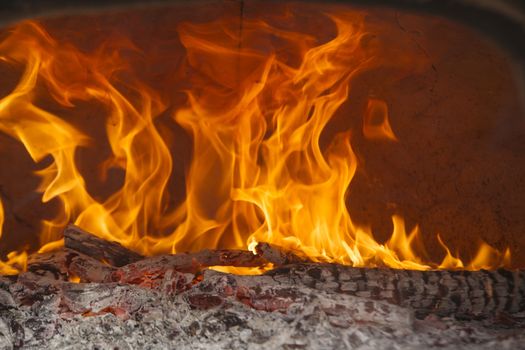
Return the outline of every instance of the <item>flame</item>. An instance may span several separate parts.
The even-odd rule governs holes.
[[[507,248],[503,254],[502,254],[497,250],[483,241],[475,256],[470,262],[466,269],[470,270],[491,269],[499,264],[503,266],[509,266],[510,262],[510,250]]]
[[[385,139],[393,141],[397,141],[397,137],[395,136],[390,124],[388,117],[388,108],[385,102],[380,100],[371,98],[368,102],[367,109],[364,117],[363,128],[363,133],[366,138],[373,139]]]
[[[207,268],[213,270],[220,272],[236,274],[241,275],[260,275],[267,271],[271,270],[273,268],[273,264],[268,264],[267,266],[259,267],[246,267],[224,266],[211,266]]]
[[[68,281],[72,283],[80,283],[81,281],[80,277],[74,275],[70,275],[69,277],[68,275]]]
[[[352,79],[360,73],[386,63],[381,58],[381,45],[371,43],[364,13],[350,12],[329,16],[338,30],[335,36],[323,44],[310,35],[277,28],[264,21],[245,19],[241,33],[235,20],[223,19],[208,23],[178,25],[178,36],[185,50],[185,73],[176,79],[187,79],[186,104],[177,104],[172,118],[193,137],[193,157],[185,178],[186,200],[176,208],[169,207],[168,184],[174,164],[170,150],[172,146],[156,126],[156,119],[176,103],[140,79],[123,52],[140,52],[133,43],[125,39],[111,39],[93,51],[83,51],[67,42],[57,41],[38,23],[29,20],[16,26],[0,44],[0,62],[22,68],[23,72],[14,90],[0,101],[0,130],[21,142],[36,164],[50,163],[35,173],[41,178],[42,202],[58,201],[60,208],[55,218],[42,221],[40,253],[63,245],[61,231],[69,221],[106,239],[117,241],[146,255],[212,248],[253,248],[257,242],[266,242],[301,252],[315,261],[326,261],[358,266],[386,266],[405,269],[464,268],[463,262],[453,256],[438,236],[447,254],[440,265],[427,260],[421,242],[421,234],[417,226],[407,234],[402,216],[393,216],[393,234],[385,244],[376,241],[370,229],[356,224],[346,208],[347,193],[359,164],[351,142],[356,131],[347,130],[336,135],[328,147],[321,147],[320,138],[326,126],[343,103],[351,99]],[[84,103],[104,106],[96,120],[102,125],[112,154],[99,166],[104,176],[111,169],[120,169],[124,175],[122,185],[104,200],[92,195],[78,166],[78,150],[97,143],[67,113]],[[398,141],[390,125],[386,101],[371,97],[364,112],[362,133],[365,138]],[[509,263],[510,253],[503,255],[483,244],[468,268],[495,268]],[[394,55],[389,64],[417,69],[418,64]],[[24,253],[12,253],[0,272],[6,273]],[[38,102],[47,95],[63,112],[46,109]],[[279,42],[286,48],[281,50],[267,48],[271,42]]]
[[[461,269],[465,268],[463,263],[459,258],[455,257],[451,254],[450,250],[445,244],[442,240],[439,234],[438,233],[437,238],[439,243],[443,248],[445,250],[446,254],[442,262],[439,267],[439,268],[446,269]]]

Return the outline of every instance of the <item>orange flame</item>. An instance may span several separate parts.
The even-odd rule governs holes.
[[[72,283],[80,283],[81,281],[80,277],[72,275],[71,274],[68,278],[68,281]]]
[[[363,125],[363,133],[366,138],[373,139],[385,139],[393,141],[398,141],[390,125],[388,117],[388,108],[385,102],[377,99],[369,99],[366,113],[365,114]]]
[[[316,261],[326,261],[358,266],[385,266],[408,269],[463,268],[464,264],[450,255],[450,250],[440,241],[448,254],[441,265],[426,260],[417,226],[407,235],[402,217],[393,216],[394,230],[389,242],[382,244],[376,241],[370,229],[355,224],[346,207],[347,191],[359,165],[351,144],[352,136],[350,130],[339,133],[325,150],[320,145],[321,134],[340,106],[348,100],[352,79],[360,72],[381,64],[375,45],[364,45],[367,34],[363,13],[330,15],[337,29],[337,36],[321,45],[310,35],[278,29],[260,20],[245,20],[242,34],[237,31],[235,21],[222,20],[204,24],[181,24],[178,29],[179,38],[186,51],[186,68],[194,73],[179,77],[189,82],[186,105],[177,107],[173,119],[193,137],[193,158],[187,173],[185,202],[173,210],[167,206],[167,186],[174,165],[169,146],[154,121],[172,103],[140,79],[121,53],[125,50],[138,51],[133,44],[125,40],[108,43],[88,54],[67,43],[56,41],[36,22],[21,22],[0,44],[0,61],[24,67],[24,71],[15,89],[0,101],[0,130],[21,142],[36,164],[51,156],[51,164],[37,172],[41,179],[42,203],[57,199],[62,207],[55,219],[42,221],[41,252],[62,245],[60,231],[70,221],[106,239],[117,241],[144,254],[154,254],[219,247],[252,248],[258,242],[268,242],[301,252]],[[95,142],[67,115],[59,115],[35,103],[43,86],[54,102],[73,111],[80,102],[103,105],[105,115],[98,117],[104,125],[111,154],[101,167],[105,173],[111,168],[121,169],[125,174],[122,186],[103,201],[88,192],[85,179],[78,167],[77,150]],[[370,98],[363,120],[363,134],[366,138],[398,141],[389,123],[386,102]],[[469,266],[473,268],[494,268],[508,263],[508,255],[503,256],[493,249],[487,254],[485,244]],[[282,41],[288,49],[269,51],[264,42]],[[2,265],[2,274],[22,255],[12,253],[10,260]]]
[[[443,248],[445,250],[446,254],[442,262],[439,267],[439,268],[446,269],[461,269],[465,268],[463,263],[459,258],[455,257],[451,254],[450,250],[445,244],[442,240],[439,234],[438,233],[437,238],[439,243]]]

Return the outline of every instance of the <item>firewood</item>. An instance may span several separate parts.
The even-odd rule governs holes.
[[[98,261],[83,254],[77,253],[71,257],[68,267],[69,280],[73,280],[73,278],[78,278],[78,282],[86,283],[89,282],[103,282],[110,278],[109,277],[116,269],[116,268],[103,263]]]
[[[107,241],[81,229],[74,225],[68,225],[64,232],[65,247],[77,251],[100,261],[104,261],[111,266],[120,267],[143,259],[143,256],[124,247],[120,243]]]
[[[74,251],[65,248],[61,248],[50,252],[33,254],[29,256],[27,266],[27,271],[41,276],[47,276],[54,279],[61,280],[67,280],[68,276],[68,267],[69,261]]]
[[[525,317],[525,272],[504,270],[490,271],[415,271],[380,268],[357,268],[335,264],[309,263],[296,263],[269,271],[265,274],[278,281],[292,280],[296,284],[334,293],[352,295],[373,300],[380,300],[413,309],[420,318],[430,314],[472,319],[493,317],[501,313]],[[214,260],[219,251],[204,251],[198,253],[156,257],[144,260],[118,269],[113,272],[109,281],[150,286],[163,279],[166,272],[171,269],[184,272],[196,273],[207,265],[229,265],[242,266],[238,260]],[[249,260],[245,266],[259,266],[260,260]],[[262,276],[252,276],[254,283]],[[243,254],[239,256],[250,258]]]
[[[261,242],[256,245],[255,249],[257,254],[275,266],[281,266],[291,264],[311,262],[308,258],[304,257],[300,257],[295,253],[276,246],[268,243]]]
[[[434,314],[441,316],[453,316],[457,318],[482,319],[504,313],[525,319],[525,271],[521,270],[511,271],[502,269],[491,271],[482,270],[476,271],[452,271],[444,270],[420,271],[379,268],[357,268],[335,264],[314,264],[297,264],[271,270],[266,274],[276,279],[292,279],[295,283],[305,285],[313,288],[362,297],[374,300],[383,300],[394,304],[412,308],[418,317]]]
[[[30,261],[28,272],[40,274],[50,271],[58,279],[64,280],[63,275],[74,275],[86,282],[120,283],[161,290],[169,284],[168,290],[179,293],[200,284],[199,274],[207,267],[214,266],[260,267],[271,261],[277,268],[264,274],[275,281],[292,281],[293,285],[304,286],[332,293],[349,295],[387,302],[414,310],[419,318],[429,315],[448,316],[471,319],[484,319],[498,315],[508,315],[512,317],[525,318],[525,271],[498,270],[494,271],[450,271],[444,270],[416,271],[381,268],[357,268],[335,264],[310,262],[294,253],[266,243],[260,243],[256,249],[257,255],[244,250],[205,250],[193,253],[182,253],[144,258],[115,243],[106,242],[70,225],[65,233],[67,250],[37,257]],[[244,281],[255,283],[264,276],[245,276]],[[38,279],[28,275],[24,277],[31,285],[38,284]],[[114,268],[98,261],[102,258],[120,267]],[[87,251],[90,256],[84,255],[82,251]],[[122,266],[127,260],[132,262]]]
[[[312,288],[285,276],[294,276],[293,269],[281,269],[276,275],[240,276],[205,270],[201,281],[188,283],[189,288],[166,296],[164,289],[117,283],[100,283],[78,284],[61,281],[53,288],[43,288],[30,298],[26,295],[35,291],[13,280],[0,278],[0,314],[2,334],[0,341],[29,348],[59,348],[72,337],[80,346],[94,341],[102,348],[109,343],[113,346],[128,347],[131,339],[138,349],[146,344],[169,343],[171,348],[195,348],[204,349],[212,347],[229,348],[260,348],[391,348],[393,343],[398,348],[474,348],[493,349],[498,339],[504,339],[505,348],[514,349],[521,348],[524,340],[523,325],[511,319],[502,324],[496,318],[482,322],[434,316],[416,319],[410,308],[368,298],[333,292],[328,288],[320,291],[320,284]],[[318,264],[309,268],[326,268]]]
[[[415,271],[378,268],[357,268],[333,264],[309,263],[300,263],[277,268],[265,274],[276,281],[291,281],[295,284],[339,294],[346,294],[373,300],[379,300],[413,309],[421,319],[430,314],[472,319],[483,319],[500,314],[516,315],[525,318],[525,272],[504,270],[488,271]],[[190,277],[174,279],[173,274],[186,273],[190,276],[197,274],[205,267],[216,265],[251,266],[260,266],[266,261],[246,251],[204,251],[196,253],[186,253],[149,258],[115,269],[75,252],[69,254],[70,261],[66,267],[68,273],[79,277],[81,282],[116,282],[156,289],[163,285],[170,284],[170,288],[179,292],[189,288]],[[43,278],[42,271],[64,271],[52,266],[47,256],[46,263],[30,264],[28,270],[32,273],[39,272]],[[34,285],[42,282],[26,276],[24,278]],[[256,282],[261,276],[245,277]],[[58,260],[63,259],[63,253],[53,255]]]
[[[40,254],[34,254],[29,257],[28,262],[27,272],[47,279],[67,281],[76,280],[79,282],[104,282],[115,268],[105,264],[86,255],[68,248],[63,248],[54,251]]]
[[[264,266],[268,261],[248,251],[240,250],[203,250],[195,253],[180,253],[173,255],[165,255],[148,258],[142,260],[119,268],[112,273],[111,281],[121,281],[119,282],[138,280],[142,281],[145,277],[150,278],[153,276],[161,276],[166,272],[170,270],[181,272],[198,273],[205,267],[216,266],[257,267]]]

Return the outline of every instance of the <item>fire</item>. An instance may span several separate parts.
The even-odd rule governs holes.
[[[69,276],[68,281],[72,283],[80,283],[81,281],[81,279],[77,276]]]
[[[386,266],[405,269],[460,268],[478,269],[509,266],[510,252],[503,254],[484,244],[469,265],[451,255],[449,248],[442,242],[446,256],[441,264],[426,259],[418,226],[407,233],[402,216],[392,217],[394,229],[391,238],[384,244],[376,241],[371,230],[354,222],[346,206],[348,190],[360,164],[352,145],[352,139],[357,130],[346,130],[335,136],[328,147],[321,147],[321,135],[339,107],[352,97],[352,79],[361,72],[385,64],[381,45],[370,43],[370,28],[365,24],[363,12],[350,12],[330,16],[337,30],[333,38],[321,43],[311,35],[277,28],[261,20],[246,20],[240,33],[236,21],[224,19],[202,24],[185,23],[178,26],[178,36],[185,51],[186,74],[182,69],[176,79],[187,80],[186,103],[177,104],[142,80],[124,53],[140,51],[131,41],[118,38],[90,51],[81,50],[70,43],[56,40],[40,24],[30,21],[19,23],[0,44],[0,62],[24,69],[17,86],[0,101],[0,130],[21,142],[35,163],[43,165],[45,159],[53,160],[37,171],[43,203],[58,201],[60,208],[55,218],[43,220],[40,235],[40,253],[62,245],[60,233],[65,225],[71,222],[106,239],[116,241],[147,255],[210,248],[252,248],[258,242],[267,242],[300,252],[316,261],[334,262],[356,266]],[[42,107],[41,100],[47,98],[67,112],[85,103],[102,106],[94,117],[103,126],[111,153],[100,166],[102,177],[113,168],[124,172],[122,185],[107,198],[101,199],[91,193],[78,163],[78,151],[101,141],[92,139],[71,116]],[[186,200],[176,208],[170,208],[167,186],[174,164],[170,150],[173,146],[157,127],[156,119],[175,104],[173,119],[193,138],[193,157],[186,176]],[[389,121],[387,103],[376,97],[370,97],[362,122],[362,134],[372,142],[399,141]],[[12,273],[22,269],[26,253],[12,252],[1,266],[1,273]],[[417,70],[421,63],[394,56],[388,64]],[[281,49],[271,50],[271,42],[280,42]],[[0,210],[0,225],[4,219]]]
[[[373,139],[385,139],[393,141],[397,141],[389,122],[388,115],[388,108],[385,102],[377,99],[369,99],[368,104],[363,123],[363,134],[366,138]]]

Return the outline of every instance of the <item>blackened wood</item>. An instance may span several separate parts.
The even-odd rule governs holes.
[[[254,267],[262,266],[266,264],[265,260],[249,251],[243,250],[203,250],[195,253],[180,253],[172,256],[173,262],[178,268],[184,270],[185,266],[191,269],[195,266],[199,267],[218,266]]]
[[[431,314],[473,319],[483,319],[503,313],[525,319],[525,272],[504,270],[490,271],[414,271],[383,268],[355,268],[341,265],[304,262],[303,258],[268,244],[260,243],[257,249],[258,256],[243,250],[206,250],[194,253],[184,253],[144,258],[114,243],[105,242],[75,227],[69,227],[66,231],[66,246],[78,248],[89,253],[91,257],[102,258],[115,265],[122,265],[116,270],[90,258],[83,258],[82,254],[58,253],[40,257],[30,265],[29,270],[33,272],[49,270],[61,277],[64,273],[64,263],[66,272],[71,275],[70,266],[74,270],[73,274],[86,281],[99,282],[116,282],[152,288],[165,284],[168,276],[179,273],[198,274],[207,267],[216,265],[246,267],[259,267],[271,262],[277,266],[286,265],[266,273],[276,281],[290,281],[320,290],[363,297],[372,300],[381,300],[411,308],[421,317]],[[175,284],[172,290],[182,291],[190,287],[185,278],[173,280]],[[125,261],[135,261],[122,267]],[[53,259],[60,261],[53,267]],[[253,282],[261,277],[253,276]]]
[[[525,339],[522,323],[501,324],[497,319],[479,321],[457,320],[450,317],[429,316],[422,320],[414,319],[412,310],[380,301],[310,288],[290,279],[282,279],[271,276],[238,276],[211,271],[205,271],[200,282],[192,283],[190,289],[165,297],[164,290],[117,283],[100,283],[80,284],[58,281],[55,289],[39,290],[40,298],[34,298],[29,308],[24,294],[36,291],[9,279],[0,278],[0,348],[75,348],[81,345],[104,348],[109,344],[114,348],[143,348],[148,346],[179,349],[207,349],[211,348],[244,349],[256,348],[273,349],[363,348],[378,349],[390,348],[431,349],[493,349],[499,347],[507,349],[522,349]],[[190,274],[188,282],[193,282]]]
[[[266,261],[246,251],[204,251],[196,253],[188,253],[150,258],[115,269],[104,265],[101,272],[98,260],[92,265],[94,260],[79,253],[55,254],[57,260],[65,259],[68,272],[75,267],[74,273],[86,281],[98,281],[109,284],[116,283],[157,290],[162,294],[179,294],[197,288],[189,300],[197,307],[221,303],[225,297],[234,296],[247,305],[259,310],[272,311],[286,311],[289,305],[300,302],[300,298],[293,297],[295,290],[306,287],[329,293],[356,296],[366,300],[387,302],[414,310],[417,317],[422,319],[429,315],[450,316],[461,319],[494,319],[499,318],[525,320],[525,272],[504,270],[490,271],[412,271],[381,268],[356,268],[334,264],[306,263],[288,265],[272,270],[261,276],[238,276],[224,274],[219,285],[213,280],[215,297],[207,295],[211,281],[199,274],[204,267],[213,265],[258,266]],[[53,293],[53,289],[70,282],[35,274],[51,266],[49,257],[40,259],[39,265],[29,264],[29,271],[18,278],[18,283],[24,286],[21,292],[17,292],[18,297],[29,303],[38,299],[42,293]],[[266,292],[262,293],[251,286],[265,285]],[[288,286],[285,290],[279,288],[284,285]],[[81,285],[74,290],[83,290]]]
[[[27,266],[27,272],[42,276],[46,276],[53,279],[60,280],[68,280],[68,265],[74,251],[65,248],[61,248],[50,252],[33,254],[29,256]]]
[[[78,278],[80,283],[97,282],[103,282],[109,279],[109,275],[116,270],[116,268],[105,264],[96,260],[85,255],[80,253],[76,253],[72,257],[68,267],[69,280],[73,280],[73,278]]]
[[[120,267],[143,259],[143,256],[128,249],[116,242],[112,242],[99,238],[92,234],[81,229],[74,225],[68,225],[64,232],[65,247],[82,253],[95,259],[100,261],[104,260],[110,265]]]
[[[198,273],[204,268],[212,266],[258,267],[263,266],[268,262],[266,260],[248,251],[240,250],[205,250],[193,253],[180,253],[173,255],[166,255],[147,258],[137,262],[121,267],[113,272],[111,280],[123,282],[128,281],[143,281],[145,277],[150,278],[153,276],[161,276],[168,271],[173,270],[183,272]]]
[[[108,279],[108,277],[116,268],[110,266],[77,251],[63,247],[55,251],[31,255],[28,260],[27,272],[33,274],[32,280],[39,276],[48,280],[56,280],[69,281],[77,279],[81,282],[102,282]]]
[[[449,271],[445,270],[427,271],[417,271],[380,268],[356,268],[334,264],[297,264],[276,269],[266,273],[276,279],[293,279],[295,283],[306,285],[317,289],[353,295],[376,300],[383,300],[398,305],[410,307],[415,310],[417,316],[423,317],[429,314],[435,314],[439,316],[454,316],[458,318],[481,319],[495,316],[502,313],[525,319],[525,271],[496,270],[492,271]]]
[[[291,251],[289,251],[271,244],[262,242],[257,244],[255,248],[257,255],[261,256],[264,259],[276,266],[281,266],[290,264],[294,264],[312,262],[305,257],[301,257]]]

